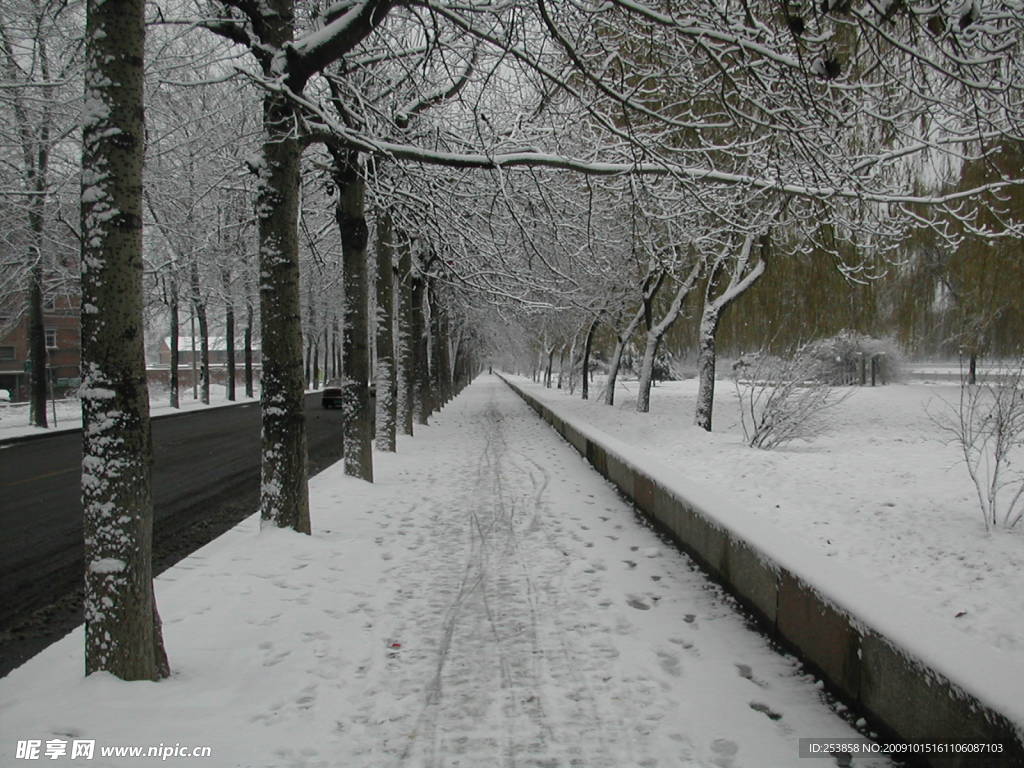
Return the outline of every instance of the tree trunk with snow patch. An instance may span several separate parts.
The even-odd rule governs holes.
[[[151,493],[152,450],[143,340],[142,177],[144,148],[143,97],[144,2],[129,0],[115,3],[92,0],[87,4],[85,101],[83,135],[81,215],[82,363],[83,455],[81,475],[85,564],[84,600],[86,674],[104,671],[126,680],[157,680],[170,674],[152,584],[151,546],[153,513]]]
[[[411,281],[411,321],[410,328],[413,351],[413,367],[414,387],[413,410],[416,423],[425,426],[429,424],[430,402],[430,384],[427,338],[425,330],[424,295],[425,288],[423,278],[414,272],[410,273]]]
[[[589,371],[593,337],[599,324],[596,318],[591,324],[586,337],[581,368],[582,381],[581,390],[581,396],[583,400],[588,400],[589,396],[589,388],[590,378]]]
[[[310,533],[304,393],[297,217],[299,196],[300,147],[294,132],[294,112],[288,99],[279,93],[266,93],[263,103],[263,140],[257,192],[260,310],[262,363],[261,392],[262,440],[260,512],[264,523]],[[274,13],[268,13],[262,41],[280,50],[291,41],[293,11],[289,0],[266,0]]]
[[[415,362],[416,352],[412,320],[412,266],[411,245],[407,238],[403,238],[400,247],[398,273],[399,283],[398,314],[399,384],[397,401],[398,405],[398,420],[402,434],[412,436],[414,428],[415,380]]]
[[[712,430],[712,415],[714,399],[714,388],[716,369],[716,334],[720,318],[719,312],[712,309],[705,309],[700,324],[698,346],[698,391],[695,416],[695,424],[708,432]]]
[[[179,291],[176,277],[171,277],[169,291],[169,308],[170,322],[169,329],[170,335],[169,339],[170,355],[169,384],[169,406],[176,409],[180,407],[179,381],[179,341],[180,331],[179,308]]]
[[[722,314],[729,306],[754,285],[765,272],[770,244],[770,231],[760,236],[760,254],[756,261],[751,261],[755,235],[746,236],[739,252],[735,257],[725,254],[712,266],[705,291],[704,307],[699,328],[698,353],[698,392],[694,424],[711,432],[714,395],[716,356],[716,334]],[[719,277],[728,266],[729,272],[729,281],[717,296]]]
[[[377,271],[376,282],[377,312],[376,335],[377,362],[376,377],[377,408],[376,421],[376,445],[379,450],[392,452],[396,450],[397,395],[398,391],[394,336],[394,246],[394,236],[391,216],[386,212],[377,224]]]
[[[344,427],[343,450],[346,474],[373,482],[372,450],[373,433],[369,386],[371,371],[369,341],[369,311],[368,260],[367,256],[368,228],[365,216],[365,183],[360,174],[356,152],[332,152],[334,159],[333,175],[338,194],[336,217],[342,241],[345,312],[343,327],[343,373],[342,392]]]

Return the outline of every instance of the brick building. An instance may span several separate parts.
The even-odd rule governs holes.
[[[60,397],[78,388],[80,381],[81,348],[80,343],[80,300],[78,296],[58,296],[44,300],[44,321],[47,351],[47,365],[55,396]],[[28,399],[29,376],[27,372],[29,355],[28,340],[28,317],[26,312],[10,330],[0,336],[0,388],[9,391],[13,400],[23,401]],[[10,327],[10,318],[0,316],[0,328]]]

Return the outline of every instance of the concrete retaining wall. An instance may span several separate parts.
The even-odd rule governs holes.
[[[508,385],[602,474],[636,505],[642,513],[670,534],[711,575],[752,612],[768,635],[794,651],[806,665],[816,670],[847,703],[866,714],[893,736],[908,743],[980,742],[1003,745],[1002,755],[953,754],[929,757],[919,762],[944,768],[968,768],[1024,766],[1024,739],[1011,721],[967,693],[863,621],[836,608],[835,602],[760,552],[754,543],[716,525],[712,518],[676,492],[670,491],[620,456],[553,413],[550,408],[506,379]]]

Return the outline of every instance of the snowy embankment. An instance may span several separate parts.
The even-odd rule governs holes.
[[[0,440],[52,434],[62,431],[81,429],[82,424],[81,403],[76,397],[55,401],[47,401],[47,414],[48,424],[46,428],[29,426],[29,406],[27,402],[11,403],[0,403]],[[155,418],[210,408],[225,407],[255,401],[242,395],[236,395],[236,401],[229,401],[220,387],[211,391],[211,402],[207,405],[187,394],[183,393],[180,399],[180,406],[177,410],[169,405],[166,392],[151,392],[150,403],[150,415]]]
[[[930,416],[957,398],[958,385],[909,384],[859,389],[834,411],[832,429],[814,442],[768,452],[745,447],[731,382],[718,382],[713,434],[691,426],[696,396],[695,380],[660,385],[653,393],[651,414],[635,414],[635,383],[624,381],[611,408],[596,399],[586,402],[522,379],[513,380],[567,421],[603,436],[628,460],[680,492],[788,568],[792,568],[881,631],[1022,726],[1024,713],[1019,694],[1024,688],[1024,536],[1020,530],[986,532],[978,513],[973,487],[959,457]]]
[[[800,737],[854,737],[858,733],[826,705],[816,680],[773,651],[693,565],[638,521],[631,507],[495,377],[481,377],[414,439],[401,438],[397,455],[377,454],[374,485],[346,477],[338,464],[310,482],[314,536],[258,528],[252,518],[164,573],[155,583],[173,675],[161,683],[122,683],[100,673],[83,680],[81,628],[0,681],[0,752],[9,760],[18,740],[96,740],[96,759],[76,761],[89,766],[149,765],[153,760],[100,759],[101,745],[211,746],[212,760],[167,760],[166,765],[267,766],[584,766],[588,768],[796,766]],[[887,766],[883,758],[857,758],[853,766]]]

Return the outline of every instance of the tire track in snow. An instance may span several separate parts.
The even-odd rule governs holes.
[[[573,596],[566,593],[565,572],[571,560],[550,521],[547,495],[552,479],[547,468],[521,451],[511,449],[506,424],[512,424],[514,443],[551,438],[512,410],[520,406],[496,403],[492,389],[487,404],[473,414],[464,433],[470,450],[478,449],[475,471],[462,473],[455,504],[438,530],[449,546],[457,529],[464,545],[458,588],[443,607],[432,674],[415,727],[400,756],[403,763],[430,766],[446,764],[457,756],[499,761],[506,766],[582,765],[591,766],[614,765],[627,731],[619,710],[623,692],[592,684],[597,668],[614,655],[614,650],[599,641],[579,643],[579,628],[587,625]],[[467,713],[488,714],[492,724],[500,718],[500,733],[470,735],[476,725],[467,720]]]
[[[775,657],[690,564],[636,523],[632,509],[502,385],[473,385],[443,416],[444,433],[409,478],[407,491],[423,495],[416,532],[420,544],[387,577],[418,585],[420,600],[394,599],[385,610],[406,642],[394,665],[394,702],[390,685],[370,707],[381,734],[374,765],[549,768],[694,767],[736,768],[765,764],[764,755],[796,757],[794,732],[825,733],[830,714],[816,703],[812,682],[799,681],[796,666]],[[798,706],[819,708],[811,718],[794,709]],[[752,669],[750,678],[736,673],[742,663]],[[755,677],[772,681],[765,689],[753,684]]]

